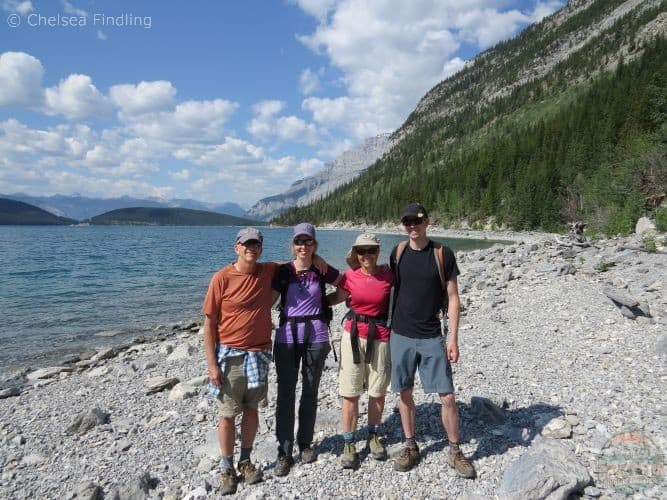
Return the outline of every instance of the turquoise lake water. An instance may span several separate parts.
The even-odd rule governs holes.
[[[85,347],[117,344],[152,331],[158,326],[201,319],[200,308],[211,275],[218,269],[235,260],[233,242],[239,227],[48,227],[0,226],[0,373],[24,366],[43,367]],[[341,270],[345,269],[344,257],[359,231],[319,230],[319,252],[328,262]],[[289,242],[292,234],[289,228],[262,228],[265,240],[262,260],[289,261]],[[493,242],[485,240],[435,238],[456,250],[463,251],[490,246]],[[379,235],[383,246],[380,262],[386,262],[391,248],[405,237],[398,235]]]

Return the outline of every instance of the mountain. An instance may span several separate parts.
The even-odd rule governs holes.
[[[267,220],[278,215],[288,208],[295,206],[303,206],[328,194],[341,185],[351,181],[362,173],[367,167],[375,162],[382,155],[389,145],[389,134],[383,134],[366,140],[359,146],[343,153],[331,161],[326,163],[323,169],[315,175],[300,180],[291,185],[286,192],[268,197],[260,200],[246,212],[248,216]]]
[[[111,211],[91,218],[90,223],[94,225],[147,225],[170,226],[234,226],[257,225],[258,221],[217,213],[183,208],[139,207],[130,207]]]
[[[18,201],[4,198],[0,198],[0,225],[66,225],[77,224],[76,220],[57,216],[38,207]]]
[[[319,201],[285,211],[276,221],[287,225],[303,219],[318,223],[336,220],[378,223],[395,220],[403,204],[419,199],[429,208],[432,221],[444,224],[481,226],[493,225],[524,229],[557,229],[574,220],[585,220],[591,229],[613,234],[628,232],[642,213],[655,211],[667,192],[667,45],[665,41],[667,2],[663,0],[572,0],[559,11],[524,30],[521,34],[478,55],[456,74],[435,86],[424,96],[402,126],[391,135],[392,148],[352,182],[340,187]]]
[[[142,199],[125,196],[117,198],[92,198],[76,195],[33,196],[21,193],[0,196],[31,204],[58,215],[75,218],[79,220],[88,219],[96,215],[116,209],[134,207],[179,207],[216,212],[240,217],[245,215],[243,208],[234,203],[224,203],[220,204],[208,203],[187,199],[175,199],[171,200],[155,199]]]

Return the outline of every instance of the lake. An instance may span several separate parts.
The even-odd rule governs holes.
[[[117,344],[155,330],[158,326],[201,319],[200,307],[211,276],[218,269],[235,260],[233,241],[239,228],[235,227],[58,226],[54,227],[0,226],[0,309],[2,316],[0,327],[0,374],[21,367],[43,367],[83,348]],[[319,255],[341,270],[346,268],[344,258],[359,231],[318,230]],[[286,261],[290,259],[289,246],[292,228],[262,228],[265,242],[262,260]],[[456,251],[464,251],[491,246],[494,242],[486,240],[433,238],[446,244]],[[391,248],[405,237],[400,235],[379,235],[383,246],[380,262],[386,262]]]

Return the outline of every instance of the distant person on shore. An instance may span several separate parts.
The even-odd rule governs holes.
[[[394,461],[394,469],[401,472],[407,472],[416,465],[420,457],[415,435],[415,405],[413,394],[415,372],[418,368],[424,393],[438,393],[441,403],[441,417],[449,442],[448,462],[461,477],[470,478],[475,477],[475,469],[459,447],[459,418],[455,399],[451,365],[459,360],[458,334],[460,307],[457,279],[459,271],[453,252],[447,247],[434,242],[427,237],[426,232],[429,221],[425,208],[420,203],[410,203],[403,209],[400,220],[408,236],[408,241],[398,245],[391,251],[390,264],[396,279],[396,293],[392,312],[390,346],[392,364],[391,379],[392,391],[400,393],[399,408],[405,441],[404,447]],[[441,320],[446,323],[446,315],[449,319],[449,334],[443,339]]]
[[[345,320],[340,351],[339,392],[342,398],[342,424],[344,443],[341,465],[344,469],[356,469],[360,465],[355,443],[359,412],[359,398],[364,391],[368,391],[368,406],[367,447],[371,456],[377,460],[386,460],[387,452],[378,435],[378,427],[381,423],[386,394],[391,374],[391,361],[389,349],[390,331],[387,324],[391,288],[394,281],[394,275],[388,265],[377,266],[381,243],[373,233],[362,233],[356,239],[348,255],[350,269],[346,271],[335,294],[329,300],[333,304],[346,300],[350,309]]]
[[[279,263],[258,263],[262,252],[263,236],[256,228],[243,228],[237,234],[234,249],[238,259],[215,273],[211,279],[202,309],[205,314],[204,327],[204,346],[210,382],[209,389],[217,395],[220,414],[218,434],[222,457],[221,461],[222,475],[220,481],[221,495],[236,493],[239,478],[250,484],[262,481],[263,473],[249,460],[258,427],[258,406],[265,401],[268,387],[268,372],[271,359],[271,338],[272,326],[270,310],[277,296],[272,290],[270,285]],[[238,468],[239,477],[235,473],[233,460],[235,439],[235,417],[242,413],[241,428],[241,452]]]
[[[301,398],[299,404],[299,425],[296,439],[302,464],[315,461],[317,457],[312,445],[317,409],[319,385],[326,358],[331,349],[329,335],[330,309],[325,301],[326,283],[337,285],[340,279],[339,271],[329,265],[326,274],[320,273],[312,264],[318,248],[315,229],[310,223],[300,223],[294,227],[291,248],[294,260],[281,266],[276,273],[272,288],[280,294],[280,323],[275,335],[274,354],[277,378],[276,433],[278,444],[278,453],[274,474],[278,476],[286,476],[294,464],[293,452],[294,442],[296,387],[300,369],[302,380]]]

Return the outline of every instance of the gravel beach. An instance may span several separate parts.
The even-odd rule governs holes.
[[[260,413],[260,428],[252,458],[264,468],[265,481],[255,486],[240,484],[237,498],[565,498],[575,492],[585,498],[667,498],[663,467],[666,447],[667,341],[667,254],[643,252],[639,237],[593,241],[585,247],[560,236],[541,233],[493,233],[430,231],[432,235],[508,239],[515,243],[456,255],[462,273],[459,279],[463,310],[460,333],[461,360],[453,368],[462,432],[462,447],[479,471],[475,480],[460,479],[446,463],[447,442],[442,429],[437,395],[425,395],[417,384],[417,437],[422,461],[409,473],[394,472],[392,461],[376,462],[364,451],[365,435],[359,431],[357,446],[363,460],[358,471],[342,470],[338,462],[342,447],[336,362],[330,354],[322,380],[316,437],[319,457],[315,463],[295,466],[287,477],[273,477],[276,448],[274,433],[275,373],[270,374],[269,405]],[[170,499],[219,498],[215,403],[206,392],[206,370],[199,322],[161,327],[152,338],[64,360],[57,366],[11,374],[0,386],[0,498]],[[392,410],[397,396],[389,394],[380,431],[391,455],[398,453],[402,439],[399,415]],[[631,457],[641,464],[651,460],[657,473],[632,479],[609,471],[608,463]],[[336,307],[332,325],[334,342],[339,338],[343,305]],[[365,396],[361,399],[360,427],[366,423]],[[639,440],[646,455],[632,455]]]

